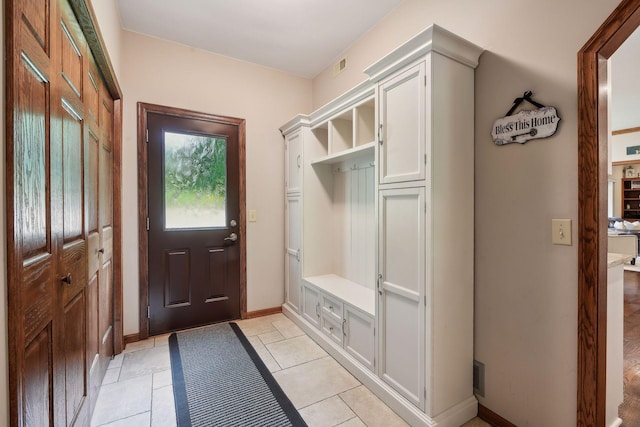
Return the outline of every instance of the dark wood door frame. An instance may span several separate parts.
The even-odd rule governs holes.
[[[157,113],[185,118],[211,121],[238,126],[239,171],[240,175],[239,190],[240,212],[239,216],[240,248],[240,310],[241,318],[245,319],[247,315],[246,304],[246,172],[245,123],[244,119],[221,116],[188,110],[139,102],[138,107],[138,132],[137,136],[138,150],[138,206],[139,216],[138,220],[139,236],[139,300],[139,340],[146,339],[149,335],[149,322],[147,316],[147,308],[149,301],[148,254],[148,232],[146,226],[148,214],[147,159],[147,145],[146,141],[147,113]]]
[[[611,56],[640,24],[640,0],[623,0],[578,53],[578,148],[579,192],[578,305],[578,349],[577,426],[605,426],[606,398],[607,245],[607,139],[609,130],[607,120],[607,61]]]

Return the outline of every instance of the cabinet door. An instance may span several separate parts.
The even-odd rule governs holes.
[[[302,180],[301,178],[302,174],[302,134],[300,130],[298,130],[286,136],[285,140],[286,144],[286,163],[285,167],[286,173],[285,179],[286,183],[286,191],[289,193],[301,192]]]
[[[379,152],[379,182],[383,184],[408,181],[421,180],[425,178],[426,161],[425,134],[425,63],[423,62],[404,71],[380,84],[380,137],[381,144]]]
[[[321,311],[320,302],[320,294],[317,288],[305,284],[303,287],[303,301],[302,314],[304,319],[305,319],[318,328],[320,328]]]
[[[299,195],[287,198],[286,226],[285,229],[286,252],[285,265],[285,280],[286,302],[296,313],[300,313],[301,281],[301,254],[300,250],[301,246],[301,232],[302,228],[301,219],[301,199]]]
[[[425,315],[423,302],[425,285],[425,188],[416,188],[385,190],[380,191],[379,204],[379,292],[380,367],[379,374],[385,381],[419,408],[424,409],[424,355]]]
[[[375,341],[374,332],[374,318],[348,305],[344,305],[344,310],[345,328],[344,347],[346,351],[369,369],[374,370]]]

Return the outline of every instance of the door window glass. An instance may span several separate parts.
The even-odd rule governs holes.
[[[227,146],[225,138],[210,136],[202,136],[169,132],[164,132],[164,183],[165,205],[165,229],[192,229],[226,227],[226,213],[227,173],[226,168]]]

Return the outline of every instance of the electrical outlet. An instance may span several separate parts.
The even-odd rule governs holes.
[[[572,223],[571,219],[552,219],[552,243],[556,245],[565,245],[572,246]]]

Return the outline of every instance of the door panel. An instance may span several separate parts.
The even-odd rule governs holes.
[[[381,283],[379,302],[381,340],[380,345],[381,360],[380,374],[384,380],[418,407],[424,408],[424,331],[425,317],[423,300],[424,296],[425,271],[424,267],[426,238],[425,231],[425,188],[397,189],[380,191],[379,226],[379,264]]]
[[[302,314],[304,318],[316,327],[320,328],[320,320],[321,316],[320,307],[320,295],[319,291],[315,288],[310,286],[304,285],[303,288],[303,293]]]
[[[99,87],[99,101],[98,106],[100,138],[98,157],[98,225],[100,245],[99,254],[98,293],[98,309],[99,366],[98,377],[102,378],[108,367],[109,360],[114,353],[113,308],[114,291],[113,286],[113,150],[113,102],[107,93],[102,82]]]
[[[149,331],[151,335],[240,317],[240,286],[239,219],[239,126],[218,122],[148,112],[147,119],[149,138],[148,148],[149,272]]]
[[[228,294],[233,291],[229,287],[231,284],[226,276],[226,266],[229,261],[227,258],[229,252],[218,248],[209,248],[208,251],[209,256],[208,260],[209,272],[209,279],[206,283],[210,284],[207,294],[207,301],[213,302],[217,299],[221,301],[222,300],[228,299]]]
[[[301,191],[302,181],[302,175],[301,171],[302,161],[302,139],[301,132],[297,131],[287,136],[286,143],[287,154],[286,158],[287,162],[286,169],[286,188],[288,193],[298,193]]]
[[[165,251],[163,265],[165,269],[163,276],[165,279],[165,283],[164,287],[165,293],[164,297],[165,307],[177,307],[191,304],[190,295],[191,256],[188,249],[170,250]]]
[[[24,259],[50,251],[50,229],[51,229],[47,178],[49,174],[49,119],[47,115],[50,89],[44,76],[45,70],[33,63],[27,54],[23,53],[19,70],[18,85],[24,89],[17,94],[17,108],[14,154],[16,173],[16,180],[20,185],[16,187],[16,208],[17,220],[21,225],[21,246]]]
[[[348,305],[344,305],[344,318],[346,322],[345,326],[346,330],[344,346],[345,350],[370,370],[374,370],[375,341],[374,332],[374,321],[373,317],[360,312],[356,309]]]
[[[425,63],[420,63],[388,81],[381,84],[380,89],[380,121],[382,128],[382,144],[379,151],[380,161],[380,184],[418,180],[424,179],[426,165],[425,152]]]
[[[85,305],[84,292],[80,292],[76,296],[65,308],[64,313],[65,384],[66,384],[66,413],[67,425],[71,425],[83,402],[86,395],[85,369],[86,363],[86,344],[85,339],[86,335],[85,324]]]
[[[45,426],[52,425],[52,397],[50,392],[52,381],[52,343],[51,324],[47,324],[30,343],[25,349],[24,362],[24,377],[22,381],[24,385],[24,390],[22,404],[23,425],[28,426]]]

